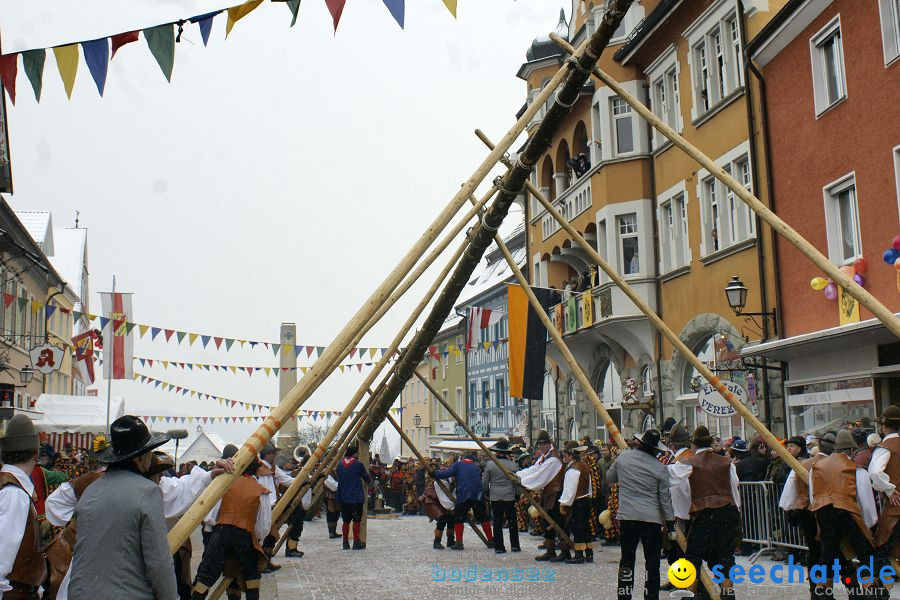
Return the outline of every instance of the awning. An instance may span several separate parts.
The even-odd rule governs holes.
[[[444,440],[429,447],[433,450],[447,450],[470,451],[476,451],[481,449],[479,445],[474,441],[470,440]],[[491,440],[483,439],[482,443],[490,449],[499,440]]]
[[[106,431],[107,413],[107,407],[106,398],[91,396],[77,396],[42,394],[36,402],[35,408],[43,414],[33,422],[37,432],[52,433],[98,433]],[[110,422],[124,415],[124,399],[113,396],[110,406]]]

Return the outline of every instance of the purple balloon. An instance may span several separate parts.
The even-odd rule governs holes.
[[[866,281],[864,276],[858,273],[856,273],[853,278],[854,281],[859,285],[863,287],[865,286],[865,281]]]
[[[825,296],[828,300],[832,301],[836,300],[837,296],[837,288],[832,282],[824,289]]]

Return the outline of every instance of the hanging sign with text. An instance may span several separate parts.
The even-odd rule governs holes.
[[[728,418],[737,415],[736,410],[711,384],[707,383],[700,388],[698,395],[698,399],[701,409],[710,415],[721,418]],[[728,381],[722,381],[722,383],[736,398],[740,402],[745,405],[748,403],[748,396],[747,391],[743,387],[736,383]]]

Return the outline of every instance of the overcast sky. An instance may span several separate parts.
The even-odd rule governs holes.
[[[76,209],[89,233],[91,312],[100,313],[98,291],[108,291],[114,273],[120,290],[134,292],[135,322],[220,336],[276,341],[281,321],[296,322],[299,344],[327,345],[487,153],[471,132],[480,127],[496,140],[511,126],[525,98],[525,83],[514,76],[533,38],[555,28],[561,3],[542,0],[459,0],[459,19],[454,21],[440,0],[407,1],[406,30],[400,30],[380,0],[349,0],[336,35],[323,0],[305,0],[296,27],[289,28],[290,12],[283,4],[266,2],[236,25],[226,41],[224,14],[216,18],[208,47],[204,49],[197,26],[187,26],[176,52],[172,83],[167,83],[143,39],[122,48],[110,65],[104,98],[100,98],[82,57],[72,99],[67,100],[52,54],[48,53],[41,104],[37,104],[20,64],[17,106],[9,106],[9,130],[15,193],[8,199],[16,210],[52,210],[55,227],[73,227]],[[74,3],[64,0],[0,0],[0,29],[4,52],[86,40],[200,14],[228,5],[218,1],[100,0]],[[155,368],[138,369],[144,374],[212,394],[265,405],[277,402],[277,379],[254,375],[198,374]],[[250,412],[161,392],[134,382],[114,382],[113,396],[125,396],[128,413],[162,415],[244,415]],[[230,352],[137,340],[134,354],[158,359],[274,367],[278,360],[265,348]],[[342,409],[362,380],[364,374],[335,374],[303,407],[309,409]],[[432,279],[426,278],[360,344],[385,347]],[[243,441],[255,427],[248,425],[206,426],[231,441]],[[510,214],[505,230],[523,218],[519,211]]]

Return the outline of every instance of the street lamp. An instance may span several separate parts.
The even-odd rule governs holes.
[[[751,322],[763,333],[764,339],[768,338],[769,333],[768,324],[768,319],[772,319],[772,330],[776,329],[776,313],[774,309],[769,312],[744,312],[748,294],[748,289],[738,276],[733,276],[724,289],[728,303],[736,316],[743,316],[746,322]],[[754,317],[761,317],[763,323],[761,323]]]
[[[19,373],[22,384],[26,386],[32,382],[34,375],[34,369],[30,366],[26,365],[20,369]]]
[[[421,416],[417,413],[416,413],[413,418],[415,428],[419,428],[419,427],[421,423]]]

